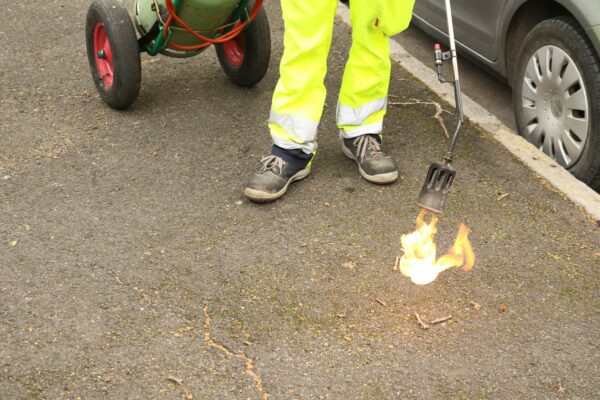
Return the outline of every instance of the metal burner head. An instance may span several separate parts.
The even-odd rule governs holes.
[[[420,192],[417,205],[426,210],[436,214],[441,214],[443,207],[452,184],[453,183],[456,172],[449,164],[432,163],[427,174],[425,181]]]

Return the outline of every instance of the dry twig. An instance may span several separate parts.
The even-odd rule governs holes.
[[[510,196],[510,193],[503,193],[505,194],[501,194],[497,199],[497,201],[500,201],[509,196]]]
[[[375,298],[375,301],[384,307],[387,308],[387,304],[383,301],[378,298]]]
[[[401,257],[399,256],[397,256],[395,260],[394,266],[393,267],[393,271],[397,271],[399,270],[400,262]]]
[[[436,319],[435,320],[430,323],[432,324],[436,324],[444,322],[450,320],[452,317],[452,315],[450,315]]]
[[[566,388],[559,380],[553,387],[554,390],[560,393],[564,393],[566,389]]]
[[[175,383],[182,386],[183,380],[174,376],[170,375],[167,377],[167,381],[168,380]]]
[[[412,105],[431,105],[435,107],[436,111],[433,116],[439,123],[444,132],[445,137],[448,139],[450,137],[444,121],[441,115],[444,112],[451,114],[453,114],[448,111],[443,109],[440,104],[434,101],[430,101],[426,102],[416,99],[411,99],[411,102],[388,102],[389,105],[403,106]]]
[[[193,400],[193,395],[188,391],[186,387],[183,386],[183,380],[174,376],[170,375],[166,379],[180,386],[184,392],[184,399],[187,400]]]
[[[422,320],[417,312],[414,312],[414,314],[416,318],[419,325],[424,329],[428,329],[429,327],[429,325],[428,325]]]
[[[223,344],[213,339],[211,333],[211,318],[208,309],[208,305],[205,305],[203,310],[205,319],[204,320],[204,340],[207,345],[220,351],[229,357],[236,358],[245,362],[245,373],[251,377],[254,380],[256,388],[261,395],[262,400],[269,400],[269,394],[266,392],[261,375],[257,371],[253,359],[241,352],[235,352],[231,350]]]

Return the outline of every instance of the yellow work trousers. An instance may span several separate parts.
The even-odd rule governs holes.
[[[327,61],[338,0],[281,0],[284,24],[284,51],[280,66],[280,78],[274,91],[269,121],[269,127],[274,144],[285,149],[301,149],[306,153],[314,153],[317,148],[316,137],[326,95],[324,80],[327,70]],[[380,20],[397,22],[398,18],[388,15],[378,15],[382,9],[373,6],[377,3],[396,2],[391,4],[400,4],[398,12],[403,14],[403,30],[408,24],[414,0],[351,0],[352,47],[345,68],[337,106],[336,118],[341,138],[351,138],[368,133],[381,134],[383,120],[386,110],[391,65],[389,55],[390,51],[389,36],[380,26]]]

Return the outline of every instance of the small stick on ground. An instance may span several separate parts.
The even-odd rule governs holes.
[[[393,267],[393,271],[397,271],[399,270],[400,262],[401,257],[399,256],[397,256],[395,260],[394,266]]]
[[[428,329],[429,327],[429,325],[428,325],[422,320],[417,312],[414,312],[414,314],[419,325],[424,329]]]
[[[477,311],[481,309],[481,305],[473,301],[471,301],[470,304],[472,305],[473,309]]]
[[[430,323],[432,324],[436,324],[444,322],[450,320],[452,317],[452,315],[450,315],[436,319],[435,320]]]
[[[167,377],[167,381],[168,380],[179,385],[182,385],[183,381],[182,379],[176,377],[171,375],[170,375]]]
[[[444,121],[441,115],[444,112],[451,114],[449,111],[443,109],[440,104],[434,101],[430,101],[426,102],[415,99],[411,99],[411,102],[388,102],[389,105],[403,106],[412,105],[431,105],[435,107],[436,111],[433,116],[439,123],[444,132],[445,137],[448,139],[450,137]]]
[[[497,198],[497,201],[500,201],[509,196],[510,196],[510,193],[505,193],[501,195]]]
[[[204,340],[207,345],[223,352],[226,356],[236,358],[245,362],[245,373],[250,376],[254,380],[256,388],[261,395],[262,400],[269,400],[269,395],[265,389],[262,378],[255,366],[255,361],[242,352],[238,353],[231,350],[223,344],[213,339],[211,332],[211,318],[208,309],[208,305],[205,305],[203,310],[204,312]],[[192,400],[191,393],[188,399]],[[186,390],[186,397],[188,394]]]
[[[184,398],[186,400],[193,400],[193,395],[188,391],[186,387],[183,386],[183,380],[174,376],[170,375],[166,379],[180,386],[184,392],[185,393]]]
[[[375,298],[375,301],[384,307],[387,308],[387,304],[383,301],[378,298]]]

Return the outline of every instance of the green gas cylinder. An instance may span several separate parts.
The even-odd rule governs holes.
[[[208,37],[215,37],[217,33],[216,29],[226,23],[239,4],[241,0],[180,0],[174,2],[177,7],[177,15],[190,27],[202,35]],[[165,22],[168,15],[164,0],[136,0],[134,6],[134,13],[136,26],[142,35],[147,34],[161,17]],[[180,27],[177,23],[173,22],[171,26],[171,41],[180,45],[191,46],[202,43],[202,41]],[[183,52],[165,48],[160,53],[172,56],[187,56]],[[196,55],[199,51],[191,51],[189,55]]]

